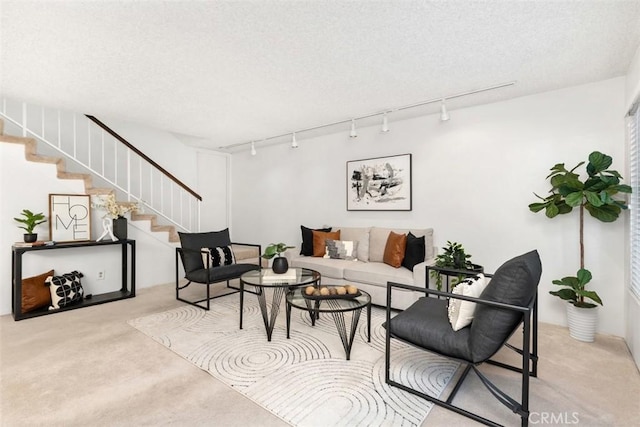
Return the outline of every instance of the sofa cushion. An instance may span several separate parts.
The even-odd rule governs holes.
[[[333,259],[356,260],[357,256],[358,241],[335,240],[331,239],[325,239],[327,251],[329,258]]]
[[[369,241],[369,260],[372,262],[383,262],[385,248],[388,236],[391,231],[398,234],[408,234],[410,231],[415,237],[425,236],[425,259],[433,258],[435,255],[433,247],[433,229],[392,229],[388,228],[372,227],[370,232]]]
[[[330,232],[312,231],[313,235],[313,257],[323,257],[326,252],[326,239],[340,240],[340,230]]]
[[[385,248],[383,259],[384,263],[389,265],[395,268],[400,268],[405,255],[407,235],[403,234],[398,234],[391,231],[389,234]]]
[[[359,261],[368,262],[369,260],[369,239],[370,227],[335,227],[335,229],[341,231],[341,239],[347,241],[357,241],[358,243],[357,257]]]
[[[313,233],[311,233],[315,230],[304,226],[301,226],[302,241],[300,255],[309,256],[313,256]],[[325,228],[315,229],[317,231],[330,232],[332,227]]]
[[[414,285],[413,272],[403,268],[395,268],[383,263],[373,263],[351,262],[344,267],[344,279],[351,281],[386,287],[388,281],[405,284]]]
[[[361,264],[362,265],[367,265],[359,261],[354,261],[316,257],[298,257],[291,260],[291,266],[294,267],[311,269],[319,272],[323,278],[344,279],[344,272],[345,268]]]
[[[407,241],[404,259],[402,262],[402,266],[408,269],[413,271],[415,265],[419,264],[425,260],[425,236],[416,237],[410,231],[407,236]]]

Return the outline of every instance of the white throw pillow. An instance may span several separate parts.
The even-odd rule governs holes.
[[[475,310],[477,304],[475,303],[458,299],[450,298],[449,303],[448,312],[449,320],[454,331],[457,331],[472,323]],[[488,284],[489,280],[482,274],[478,274],[476,277],[465,279],[458,283],[454,288],[451,293],[475,298],[479,297]]]

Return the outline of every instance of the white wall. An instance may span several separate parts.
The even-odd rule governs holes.
[[[324,225],[362,226],[433,227],[436,245],[441,248],[448,240],[461,242],[477,263],[492,271],[509,258],[534,248],[540,252],[544,272],[540,284],[540,316],[542,321],[566,325],[564,306],[560,300],[549,295],[552,280],[575,273],[579,267],[577,214],[549,220],[542,214],[532,214],[526,206],[536,200],[532,193],[545,194],[550,187],[545,180],[550,167],[561,161],[572,166],[585,159],[591,151],[598,150],[613,156],[615,169],[625,171],[623,114],[625,99],[625,78],[615,79],[466,109],[452,110],[450,122],[441,123],[435,115],[397,122],[390,116],[390,133],[381,134],[378,127],[359,129],[358,139],[348,139],[348,132],[304,140],[304,134],[298,136],[300,148],[295,151],[285,144],[271,147],[258,147],[258,154],[252,157],[247,150],[232,157],[232,235],[234,239],[265,244],[277,241],[300,245],[300,224],[313,227]],[[346,212],[346,161],[404,153],[413,154],[413,210],[409,212]],[[593,289],[599,292],[605,304],[600,310],[599,331],[624,336],[624,318],[620,315],[624,302],[624,221],[606,225],[588,217],[586,221],[586,265],[594,274]]]

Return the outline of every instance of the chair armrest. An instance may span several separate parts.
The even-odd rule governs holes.
[[[526,313],[531,311],[535,302],[536,298],[534,297],[529,305],[525,306],[521,306],[489,300],[455,294],[448,292],[440,291],[392,282],[387,282],[387,307],[391,307],[391,300],[392,288],[398,288],[410,290],[423,293],[427,296],[432,295],[448,298],[458,299],[473,302],[484,305]]]

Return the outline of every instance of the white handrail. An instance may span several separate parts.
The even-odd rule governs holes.
[[[50,128],[57,125],[57,129],[45,129],[47,124],[45,107],[33,108],[25,102],[16,101],[2,97],[0,116],[19,127],[23,137],[31,137],[45,144],[77,165],[117,190],[118,197],[123,196],[128,201],[137,201],[143,205],[145,212],[151,212],[183,231],[199,231],[200,200],[180,186],[175,185],[178,197],[174,198],[174,187],[172,179],[166,187],[163,182],[167,177],[161,170],[121,142],[84,115],[72,114],[71,123],[61,110],[57,110],[55,124],[49,123]],[[144,197],[143,167],[149,167],[149,195]],[[92,140],[91,136],[92,132],[100,132],[100,150],[92,150]],[[182,214],[185,206],[191,214],[194,201],[198,207],[195,215],[190,214],[187,219]],[[113,156],[111,157],[105,143],[110,138],[113,142]],[[66,137],[72,140],[71,153],[62,142]],[[174,215],[174,202],[177,198],[180,204],[179,215]],[[79,126],[87,126],[86,141],[81,135],[85,132],[78,132]],[[9,105],[19,105],[20,114],[10,110]],[[57,144],[45,137],[49,135],[57,136]],[[31,127],[32,122],[41,124],[40,131]],[[34,120],[29,114],[37,111],[41,115]],[[68,125],[72,130],[71,135],[65,135],[64,131]],[[97,162],[101,170],[94,166],[94,154],[98,156]],[[165,195],[170,202],[168,209],[164,204]],[[86,159],[81,158],[86,149]],[[153,194],[159,189],[159,197]],[[119,170],[124,177],[118,177]],[[119,157],[119,152],[127,154]],[[153,174],[154,170],[161,173]],[[113,171],[113,177],[108,176]]]

